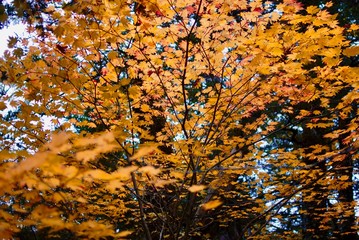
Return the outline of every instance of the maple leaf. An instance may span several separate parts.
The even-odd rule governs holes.
[[[196,8],[192,5],[190,5],[186,7],[186,11],[187,10],[189,14],[192,14],[196,12]]]
[[[303,4],[300,2],[296,0],[284,0],[284,3],[292,7],[294,7],[295,11],[296,12],[297,12],[303,9]]]
[[[140,148],[131,158],[132,160],[139,159],[139,158],[154,154],[157,150],[157,147],[155,146],[142,146],[144,147],[140,147]]]
[[[203,190],[207,187],[203,185],[193,185],[187,189],[191,192],[198,192]]]
[[[55,45],[58,50],[63,54],[65,54],[68,47],[66,46],[62,46],[59,44],[57,44]]]
[[[214,209],[222,205],[223,203],[222,201],[218,200],[213,200],[211,201],[210,201],[202,205],[202,208],[205,210],[209,210]]]
[[[348,48],[344,49],[343,54],[349,57],[350,57],[354,56],[359,55],[359,46],[355,46]]]

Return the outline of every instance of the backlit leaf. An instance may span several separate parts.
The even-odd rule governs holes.
[[[218,200],[213,200],[211,201],[210,201],[202,205],[202,208],[205,210],[209,210],[214,209],[222,205],[223,203],[222,201]]]

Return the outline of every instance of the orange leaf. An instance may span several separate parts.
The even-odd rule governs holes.
[[[212,200],[214,201],[210,201],[202,205],[202,207],[204,210],[208,210],[216,208],[220,206],[220,204],[221,206],[223,202],[219,200]]]
[[[191,192],[198,192],[203,190],[207,187],[204,185],[193,185],[187,189]]]

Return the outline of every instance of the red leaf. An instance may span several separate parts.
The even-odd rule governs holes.
[[[61,46],[60,44],[56,44],[56,48],[63,54],[65,54],[68,47],[66,46]]]
[[[192,6],[187,6],[186,9],[187,10],[189,14],[191,14],[196,12],[196,8],[195,8],[191,5]]]
[[[164,16],[162,12],[160,10],[156,10],[156,12],[155,13],[157,17],[160,17]]]

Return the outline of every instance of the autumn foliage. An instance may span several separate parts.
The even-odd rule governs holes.
[[[359,71],[357,67],[348,66],[342,61],[359,55],[359,47],[350,45],[344,34],[359,29],[355,24],[345,28],[339,26],[335,18],[326,11],[331,5],[304,8],[296,0],[284,0],[280,5],[262,1],[184,0],[179,1],[145,0],[76,0],[69,3],[55,2],[46,9],[47,16],[40,28],[28,25],[29,36],[16,42],[0,61],[1,87],[0,222],[0,235],[5,238],[35,235],[45,237],[56,236],[62,239],[120,239],[279,239],[328,238],[342,236],[358,236],[354,209],[356,203],[353,198],[354,163],[358,158],[358,111]]]

